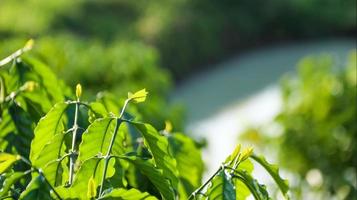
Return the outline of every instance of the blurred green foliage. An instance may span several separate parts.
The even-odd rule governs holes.
[[[80,1],[60,0],[56,1],[34,0],[2,0],[0,7],[0,38],[5,39],[24,37],[40,37],[49,36],[54,40],[59,40],[60,47],[62,42],[62,34],[71,34],[67,41],[68,45],[83,47],[83,43],[77,40],[83,40],[96,46],[101,44],[103,49],[112,48],[124,41],[138,41],[152,46],[158,49],[163,67],[170,69],[176,79],[181,79],[205,64],[216,61],[233,52],[266,42],[315,37],[352,34],[356,32],[356,0],[292,0],[288,1],[280,0],[241,0],[237,1],[229,0],[214,0],[209,2],[201,0],[192,1],[182,0],[166,1],[162,0],[154,1],[132,1],[128,0],[112,1]],[[66,45],[61,47],[63,51],[73,48]],[[77,55],[81,61],[82,55],[86,52],[81,52]],[[1,51],[8,49],[3,45]],[[75,66],[81,70],[84,66]],[[95,72],[94,66],[89,68]],[[88,59],[85,55],[82,59]]]
[[[309,184],[314,187],[327,189],[333,196],[347,189],[348,199],[352,199],[356,197],[357,155],[357,82],[356,50],[350,54],[348,61],[340,67],[337,61],[328,56],[318,57],[320,58],[308,57],[302,60],[299,65],[299,75],[297,79],[290,79],[288,78],[283,81],[283,109],[276,120],[283,128],[283,134],[279,137],[277,147],[279,147],[280,157],[286,168],[294,172],[298,172],[303,178],[309,179],[308,174],[313,169],[319,170],[322,174],[322,183]]]

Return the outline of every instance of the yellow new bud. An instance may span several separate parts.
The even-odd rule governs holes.
[[[165,123],[165,131],[169,133],[171,133],[173,129],[172,123],[168,120],[166,120]]]
[[[31,92],[35,90],[38,86],[38,84],[34,81],[27,81],[21,88],[22,91]]]
[[[77,84],[76,87],[76,96],[78,100],[79,100],[82,94],[82,88],[80,84]]]

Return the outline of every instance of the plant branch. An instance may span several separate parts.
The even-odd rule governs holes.
[[[225,167],[223,164],[214,174],[209,177],[209,179],[196,190],[188,197],[188,200],[190,200],[196,196],[197,193],[198,195],[201,191],[201,190],[205,188],[208,184],[220,171],[225,169]]]
[[[73,127],[72,145],[70,152],[70,164],[68,186],[72,185],[74,176],[74,167],[76,159],[75,156],[76,156],[75,151],[76,151],[75,147],[77,135],[78,125],[78,117],[79,103],[79,99],[78,99],[75,105],[75,115]]]
[[[121,123],[122,122],[120,118],[116,118],[116,122],[114,131],[106,154],[104,157],[105,162],[104,165],[102,177],[101,184],[99,192],[99,196],[101,196],[103,191],[105,178],[106,176],[108,165],[111,157],[110,156],[111,151],[117,134],[119,129],[119,127]]]

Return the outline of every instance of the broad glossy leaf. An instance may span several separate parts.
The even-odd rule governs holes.
[[[83,162],[75,176],[74,181],[71,187],[67,188],[62,186],[56,188],[56,189],[62,198],[67,199],[73,199],[77,198],[82,199],[87,199],[88,189],[88,184],[91,178],[93,178],[95,183],[100,184],[101,182],[103,171],[104,164],[104,160],[102,159],[96,158],[92,158]],[[108,166],[108,170],[105,178],[109,178],[113,176],[115,172],[114,166],[115,162],[115,159],[111,159]]]
[[[235,200],[236,197],[236,193],[232,178],[229,174],[226,174],[225,170],[221,170],[213,179],[211,182],[211,186],[208,190],[206,194],[208,195],[208,199],[221,200]]]
[[[20,157],[19,156],[6,153],[2,153],[4,152],[0,153],[0,174],[4,173],[7,169],[11,167],[16,161],[20,159]]]
[[[256,156],[254,155],[250,157],[252,158],[265,168],[272,177],[285,197],[287,197],[287,193],[289,189],[288,181],[280,177],[279,173],[279,169],[277,165],[269,164],[263,156]]]
[[[168,141],[166,137],[161,135],[157,132],[155,128],[148,124],[135,122],[129,122],[137,128],[142,135],[145,140],[145,144],[147,145],[153,157],[154,161],[158,168],[162,169],[165,177],[169,179],[176,189],[178,185],[178,172],[176,166],[176,161],[170,153]]]
[[[62,119],[69,104],[67,103],[57,103],[39,122],[35,129],[34,134],[34,138],[31,143],[30,160],[35,163],[41,153],[46,144],[51,142],[52,138],[57,134],[59,134],[63,133],[64,129],[62,122]]]
[[[38,158],[34,160],[32,164],[37,167],[42,169],[47,179],[51,184],[55,186],[64,184],[67,180],[68,174],[68,168],[66,164],[68,157],[61,159],[65,154],[65,143],[64,145],[65,134],[59,133],[52,138],[45,146],[42,150]]]
[[[119,123],[119,127],[121,123],[120,119],[118,121],[114,118],[107,117],[109,118],[101,118],[94,121],[87,129],[83,134],[81,143],[79,149],[79,161],[83,161],[93,157],[97,155],[106,155],[113,135],[116,123]],[[121,155],[125,153],[125,148],[123,144],[124,138],[123,132],[119,129],[114,142],[112,149],[112,153],[115,155]]]
[[[163,175],[162,170],[156,168],[150,160],[144,160],[139,158],[135,156],[120,156],[119,158],[127,161],[134,165],[141,173],[147,177],[158,190],[161,194],[164,199],[169,200],[174,200],[175,198],[175,194],[174,190],[166,177]]]
[[[157,198],[153,196],[146,192],[142,192],[136,189],[130,189],[128,190],[120,188],[118,189],[114,189],[109,193],[98,199],[113,200],[157,200]]]

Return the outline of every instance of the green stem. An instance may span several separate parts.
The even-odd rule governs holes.
[[[79,103],[79,99],[78,99],[75,105],[75,115],[73,127],[72,145],[70,155],[70,162],[69,177],[68,184],[69,186],[72,185],[74,176],[74,167],[76,158],[74,157],[76,156],[75,151],[76,151],[75,149],[76,139],[78,127],[77,120],[78,122],[78,117]]]
[[[196,194],[201,192],[202,189],[206,187],[209,182],[220,172],[221,172],[221,169],[222,171],[225,167],[223,165],[210,177],[209,178],[203,185],[202,185],[196,190],[188,197],[188,200],[191,200]]]
[[[111,139],[106,155],[104,157],[105,161],[103,171],[101,183],[99,194],[99,196],[101,196],[103,191],[105,178],[106,176],[108,166],[110,158],[111,158],[110,155],[115,139],[118,132],[119,127],[121,123],[121,119],[120,118],[116,118],[116,123],[112,138]]]

